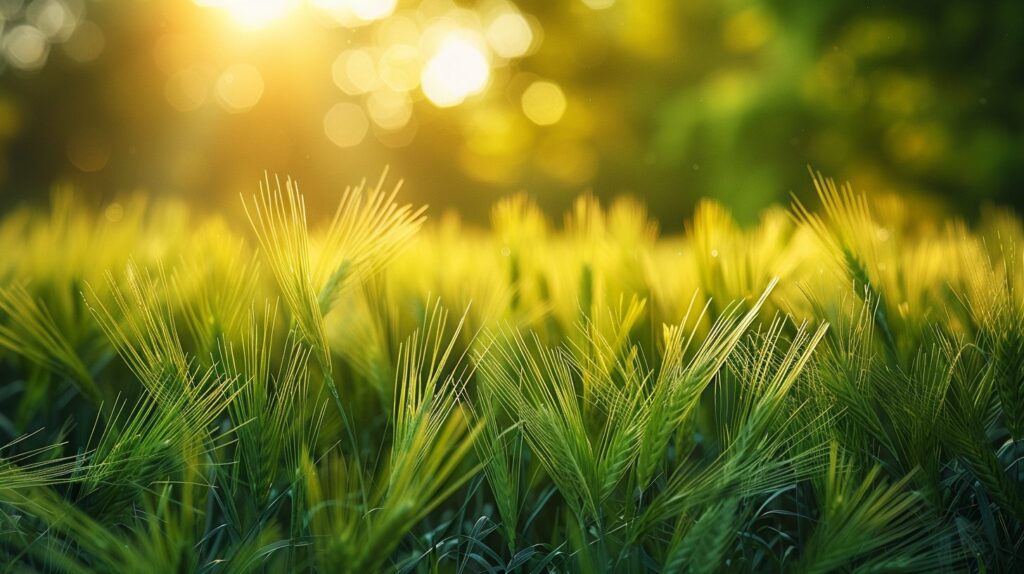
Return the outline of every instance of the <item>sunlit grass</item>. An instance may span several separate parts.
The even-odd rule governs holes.
[[[1024,499],[1018,462],[1024,425],[1022,222],[1008,213],[989,213],[973,229],[961,222],[922,221],[894,200],[876,201],[815,175],[821,203],[767,210],[757,225],[743,229],[719,203],[702,202],[682,235],[661,237],[640,204],[625,199],[608,206],[583,196],[558,226],[523,195],[496,204],[489,230],[470,228],[451,218],[425,222],[423,209],[403,204],[385,178],[346,189],[328,218],[310,215],[294,180],[269,178],[231,214],[215,215],[131,197],[97,210],[62,192],[47,210],[14,209],[0,223],[0,444],[0,564],[17,571],[398,571],[774,572],[1013,570],[1020,552]]]

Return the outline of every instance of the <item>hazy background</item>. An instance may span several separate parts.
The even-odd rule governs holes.
[[[483,0],[479,2],[360,0],[0,0],[0,207],[46,198],[53,185],[71,184],[96,201],[137,190],[179,196],[209,209],[236,208],[238,193],[253,191],[264,170],[294,175],[314,206],[332,204],[343,185],[378,176],[385,165],[407,182],[402,197],[482,222],[497,197],[525,189],[555,215],[584,190],[605,198],[627,193],[642,198],[666,229],[678,228],[699,197],[719,198],[746,222],[767,204],[809,193],[808,164],[868,192],[901,193],[969,218],[985,202],[1024,207],[1024,2],[950,2],[607,0]]]

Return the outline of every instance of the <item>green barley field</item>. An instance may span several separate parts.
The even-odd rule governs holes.
[[[1011,571],[1020,563],[1024,510],[1020,441],[1024,439],[1023,226],[1011,213],[991,209],[975,224],[921,215],[899,199],[871,199],[815,173],[816,201],[765,210],[755,226],[739,227],[724,205],[705,200],[681,233],[662,235],[639,201],[579,198],[561,220],[548,219],[526,195],[494,204],[487,226],[473,226],[404,202],[402,189],[388,176],[330,192],[337,210],[311,218],[298,182],[270,174],[222,215],[199,211],[171,201],[129,195],[101,205],[57,191],[46,208],[13,209],[0,223],[0,431],[13,438],[0,450],[0,565],[11,572],[874,572]]]
[[[1013,574],[1024,569],[1024,1],[706,0],[0,0],[0,574]]]

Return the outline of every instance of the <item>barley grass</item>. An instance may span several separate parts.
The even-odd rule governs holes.
[[[267,177],[234,213],[212,215],[177,204],[122,197],[116,222],[67,193],[57,193],[48,210],[16,209],[0,219],[0,482],[0,570],[22,572],[866,572],[1013,571],[1023,562],[1024,478],[1018,466],[1024,438],[1024,274],[1021,221],[1008,213],[989,212],[972,228],[959,221],[920,221],[895,199],[873,199],[812,173],[821,203],[769,209],[755,227],[743,228],[722,205],[703,201],[682,235],[661,237],[640,204],[625,199],[605,207],[591,197],[579,198],[561,225],[548,220],[526,195],[499,201],[488,230],[467,226],[451,217],[425,222],[424,209],[403,204],[386,176],[343,191],[334,214],[310,214],[295,181]]]

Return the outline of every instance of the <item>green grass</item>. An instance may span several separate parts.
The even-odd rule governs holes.
[[[958,221],[921,220],[897,199],[870,200],[815,174],[821,204],[766,211],[757,227],[740,228],[721,205],[703,202],[681,236],[661,237],[640,204],[621,200],[607,208],[584,196],[557,227],[523,195],[498,202],[489,229],[469,228],[450,216],[427,222],[423,209],[400,204],[385,180],[345,190],[333,216],[309,217],[296,183],[269,179],[233,213],[214,215],[170,203],[125,197],[114,208],[94,209],[59,193],[48,210],[16,209],[0,220],[0,452],[0,572],[776,572],[1009,571],[1019,568],[1024,532],[1024,485],[1018,462],[1024,452],[1024,274],[1021,221],[1007,213],[989,212],[973,229]]]

